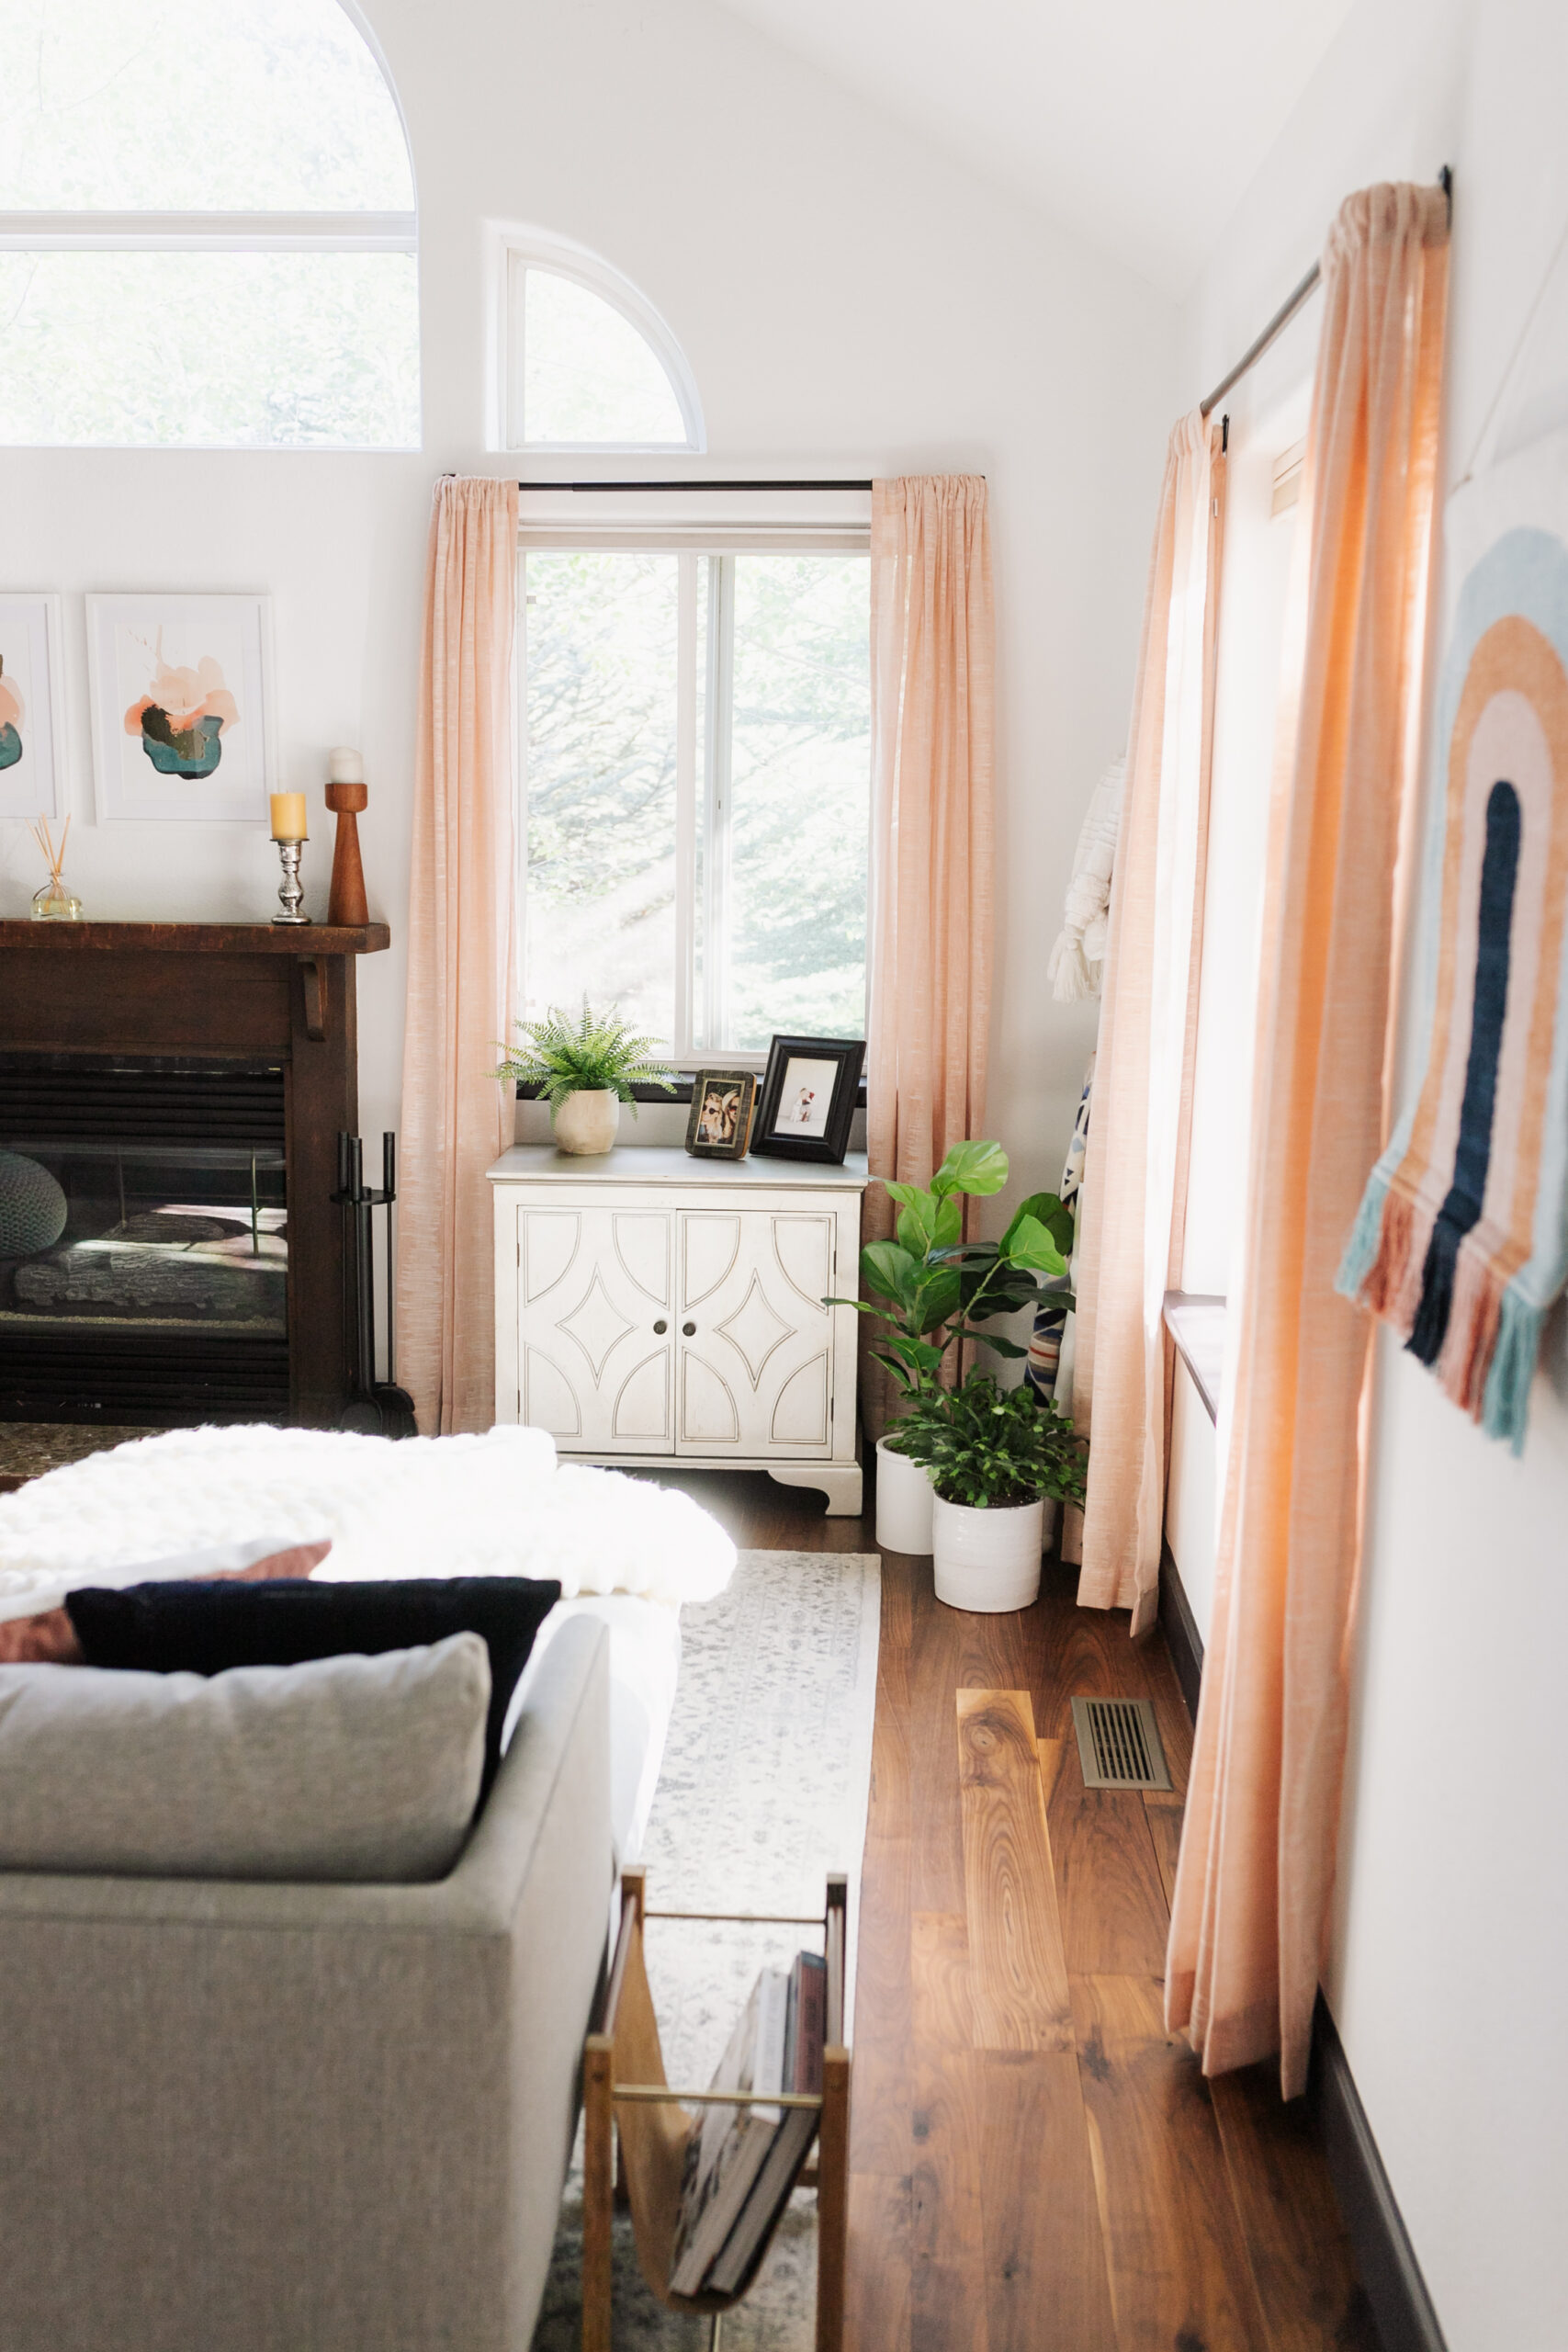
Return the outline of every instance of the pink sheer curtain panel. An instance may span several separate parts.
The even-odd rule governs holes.
[[[1165,1292],[1179,1285],[1206,870],[1214,635],[1224,466],[1218,429],[1194,410],[1171,433],[1151,565],[1111,907],[1107,957],[1077,1257],[1074,1423],[1091,1443],[1080,1543],[1079,1605],[1130,1610],[1134,1634],[1144,1632],[1156,1615],[1170,1402],[1171,1351],[1162,1321]]]
[[[874,483],[872,528],[873,800],[873,911],[867,1070],[869,1163],[874,1176],[926,1183],[952,1144],[984,1132],[993,946],[994,617],[986,481],[973,477],[913,477]],[[863,1356],[864,1419],[874,1436],[886,1425],[886,1382]],[[892,1204],[878,1184],[866,1194],[866,1239],[892,1235]]]
[[[427,1434],[489,1429],[493,1421],[493,1254],[491,1200],[484,1172],[513,1139],[512,1094],[492,1075],[513,1023],[515,906],[512,684],[519,496],[515,481],[444,478],[435,488],[428,548],[417,722],[397,1280],[400,1376],[413,1396],[420,1430]]]
[[[1324,259],[1324,314],[1298,519],[1297,583],[1270,821],[1236,1361],[1211,1626],[1166,1973],[1168,2025],[1187,2030],[1211,2075],[1280,2053],[1283,2094],[1303,2089],[1333,1883],[1362,1521],[1371,1321],[1334,1291],[1335,1272],[1386,1129],[1397,875],[1414,790],[1440,407],[1449,220],[1440,190],[1384,185],[1349,198],[1331,231]]]

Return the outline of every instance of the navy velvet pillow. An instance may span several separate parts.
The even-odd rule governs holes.
[[[152,1582],[118,1590],[86,1587],[68,1594],[65,1605],[88,1667],[211,1675],[240,1666],[295,1664],[342,1654],[369,1655],[431,1645],[460,1631],[473,1631],[486,1640],[493,1684],[486,1729],[485,1789],[495,1776],[508,1705],[545,1617],[561,1595],[558,1582],[521,1577],[458,1577],[374,1582]]]

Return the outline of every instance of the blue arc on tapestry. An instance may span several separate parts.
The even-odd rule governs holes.
[[[1452,1182],[1434,1225],[1424,1264],[1421,1295],[1407,1350],[1427,1366],[1437,1363],[1447,1333],[1452,1304],[1454,1272],[1461,1242],[1480,1218],[1491,1155],[1497,1073],[1507,1000],[1512,921],[1521,834],[1520,798],[1510,783],[1499,780],[1493,786],[1487,801],[1484,852],[1480,882],[1477,944],[1471,1035]]]

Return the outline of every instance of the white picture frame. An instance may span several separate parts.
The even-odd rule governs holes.
[[[68,751],[64,684],[62,599],[57,594],[0,593],[0,819],[63,820],[67,812]]]
[[[276,771],[271,599],[263,594],[88,594],[86,609],[96,813],[100,825],[150,821],[265,823]],[[145,708],[140,729],[130,723],[140,706]]]

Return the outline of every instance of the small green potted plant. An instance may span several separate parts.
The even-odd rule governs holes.
[[[1009,1176],[1008,1157],[997,1142],[967,1141],[950,1149],[929,1189],[890,1182],[885,1187],[899,1209],[896,1239],[871,1243],[861,1253],[862,1287],[874,1295],[850,1303],[887,1327],[873,1355],[890,1374],[908,1409],[941,1389],[942,1367],[950,1349],[963,1338],[977,1341],[1003,1357],[1021,1358],[1028,1352],[1014,1340],[977,1327],[1049,1298],[1070,1306],[1071,1296],[1057,1287],[1046,1292],[1040,1276],[1057,1283],[1066,1277],[1073,1216],[1055,1193],[1033,1193],[1019,1206],[999,1242],[963,1242],[960,1196],[987,1197],[1003,1190]],[[902,1419],[877,1445],[876,1538],[888,1549],[924,1555],[933,1548],[931,1483],[905,1444]]]
[[[555,1140],[558,1150],[579,1156],[603,1155],[614,1148],[618,1130],[620,1103],[627,1102],[637,1115],[634,1084],[644,1084],[673,1091],[675,1075],[656,1057],[653,1040],[634,1035],[614,1012],[595,1014],[586,1003],[575,1023],[553,1007],[542,1022],[516,1023],[526,1043],[508,1052],[495,1075],[534,1089],[549,1102]]]
[[[897,1430],[901,1451],[926,1469],[933,1488],[933,1551],[936,1596],[949,1606],[981,1612],[1015,1611],[1029,1606],[1038,1595],[1043,1551],[1054,1535],[1057,1506],[1062,1500],[1081,1504],[1085,1491],[1087,1443],[1055,1408],[1040,1399],[1027,1384],[1004,1391],[991,1375],[975,1374],[954,1390],[933,1389],[919,1397]]]

